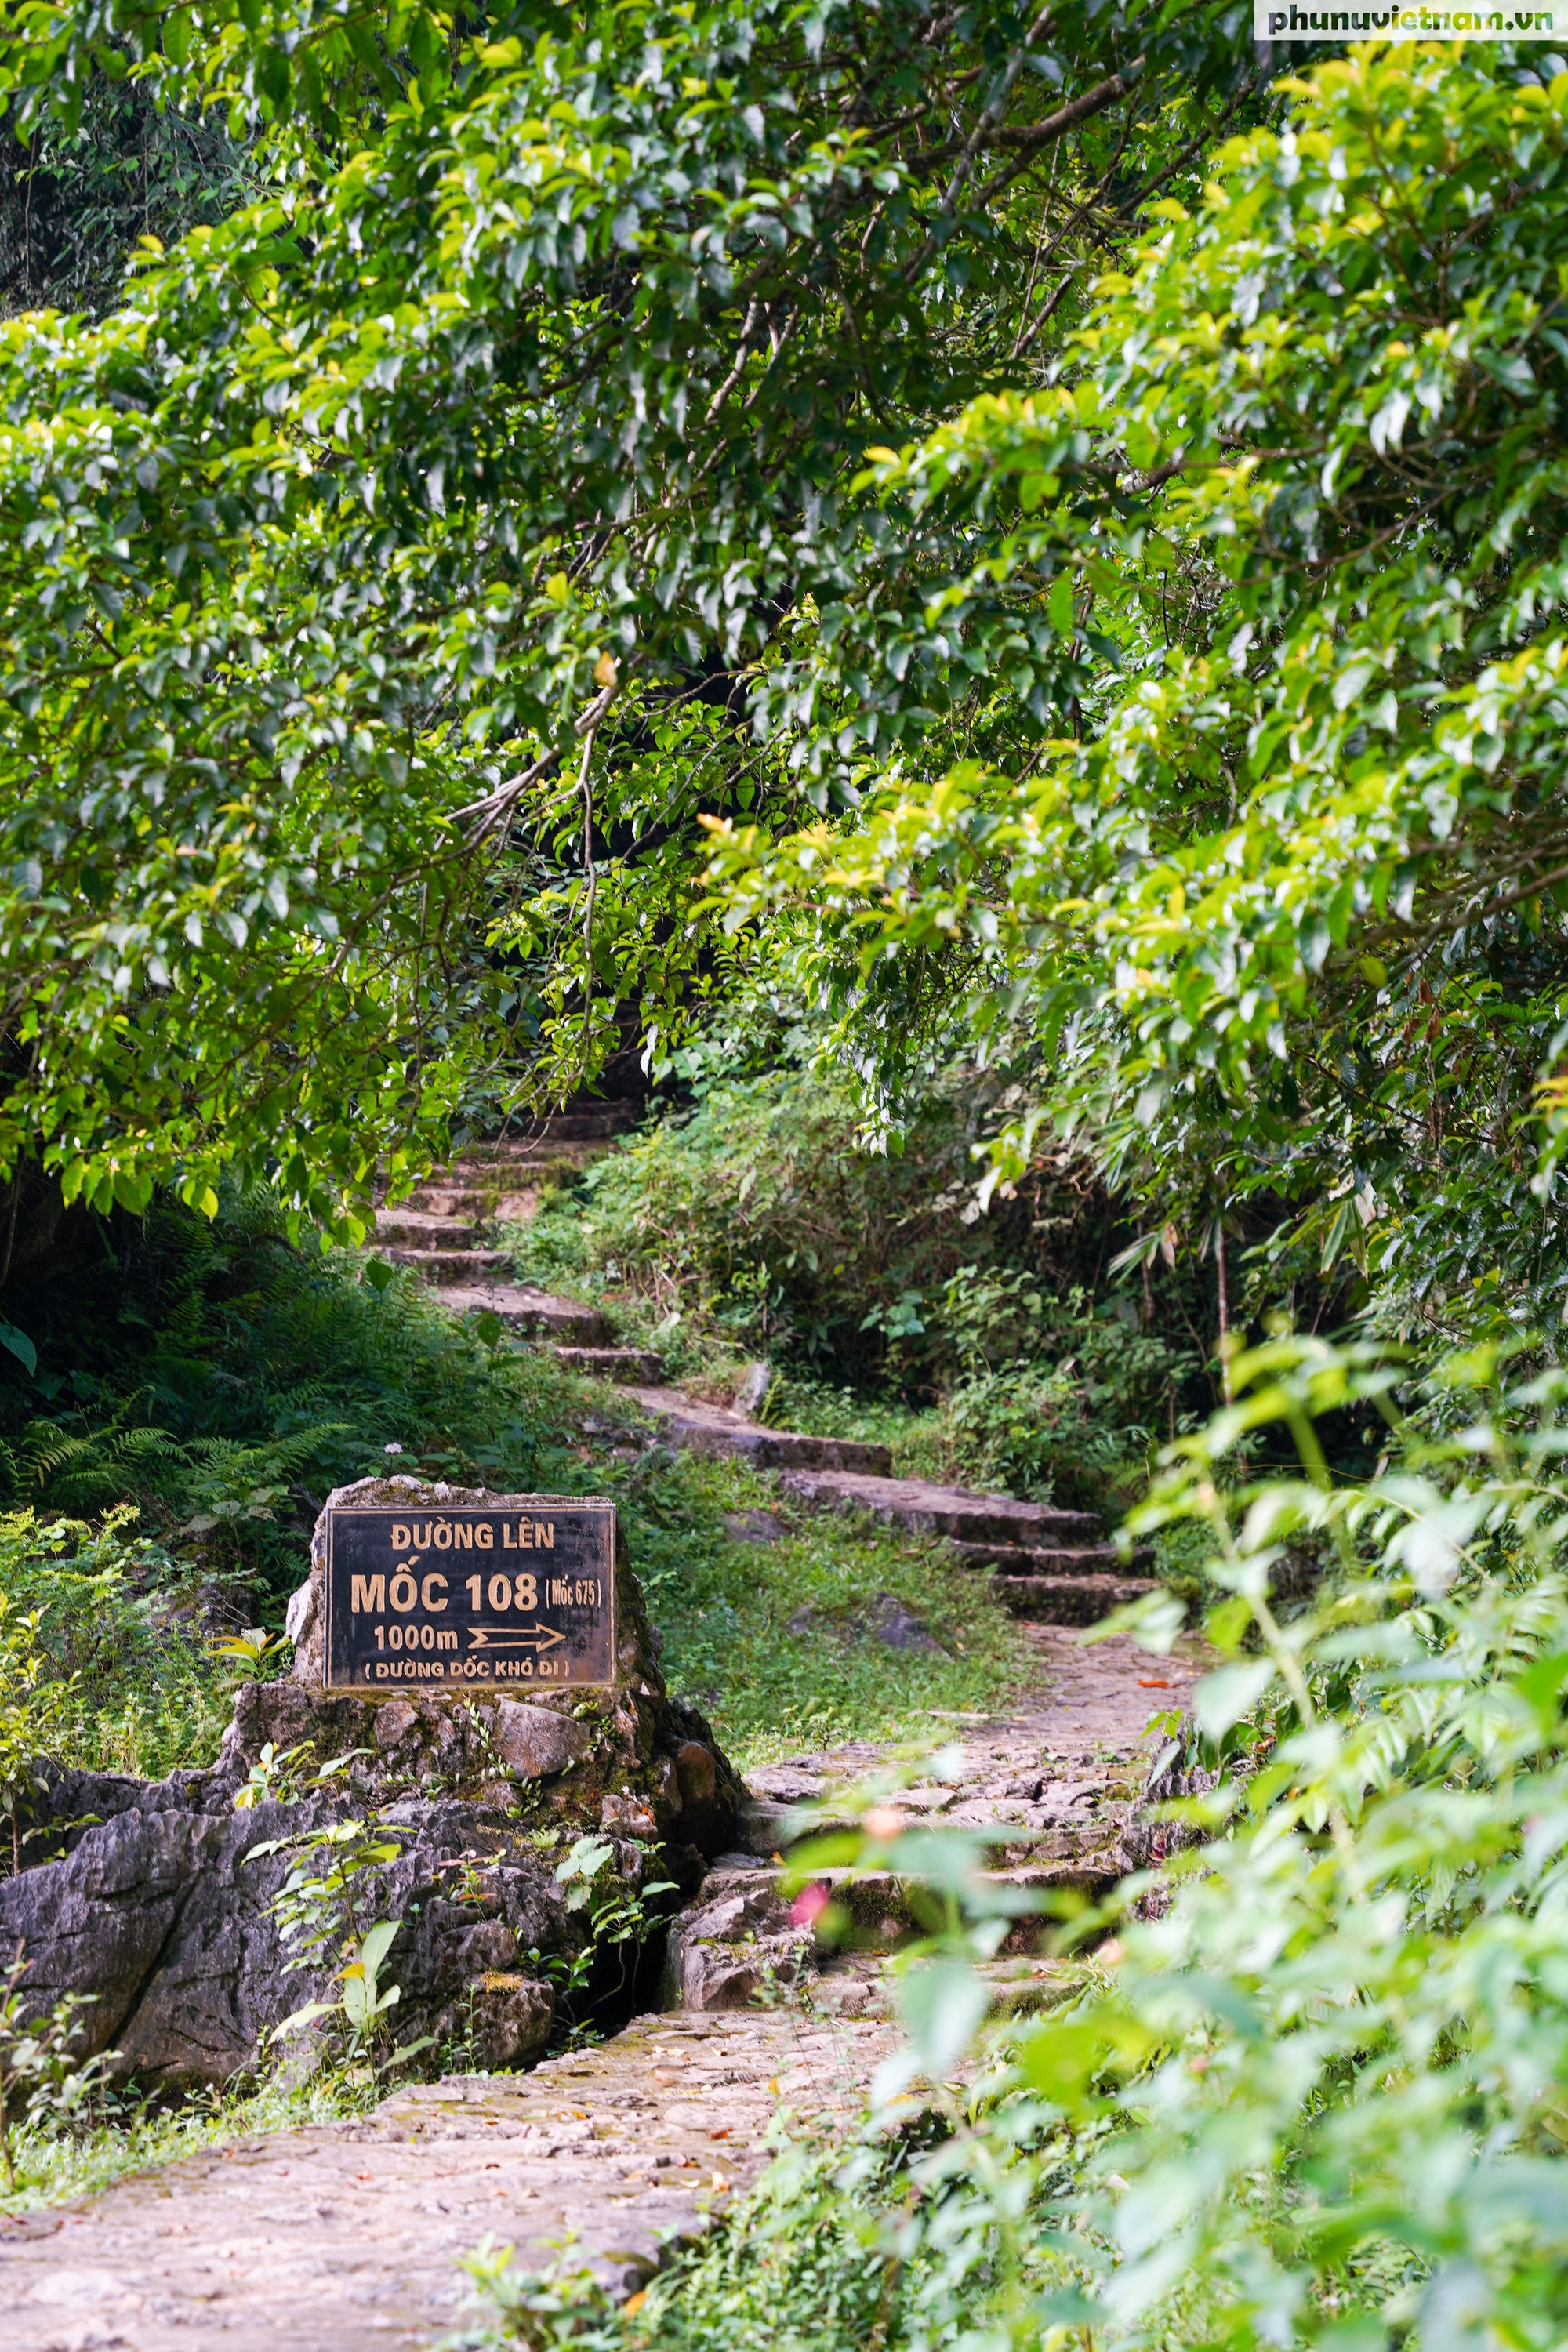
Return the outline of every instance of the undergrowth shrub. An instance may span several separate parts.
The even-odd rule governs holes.
[[[41,1525],[30,1510],[0,1517],[0,1588],[10,1615],[36,1617],[42,1669],[34,1699],[17,1727],[21,1744],[64,1763],[160,1777],[179,1766],[209,1762],[230,1714],[229,1678],[212,1657],[200,1628],[179,1614],[180,1572],[162,1547],[132,1533],[134,1512],[122,1507],[96,1528],[66,1518]]]
[[[970,1074],[939,1092],[899,1157],[860,1149],[850,1095],[795,1069],[712,1085],[689,1115],[670,1117],[626,1142],[508,1239],[521,1276],[593,1294],[619,1317],[624,1337],[658,1345],[673,1377],[721,1394],[746,1354],[767,1357],[776,1374],[763,1416],[773,1423],[891,1443],[901,1471],[976,1482],[1088,1507],[1103,1507],[1142,1472],[1152,1437],[1188,1425],[1202,1384],[1197,1353],[1145,1323],[1143,1294],[1095,1296],[1111,1223],[1097,1199],[1084,1204],[1067,1171],[1035,1171],[1030,1190],[975,1213],[971,1144],[984,1123],[989,1090]]]
[[[96,2195],[119,2179],[268,2132],[304,2129],[363,2113],[383,2095],[383,2085],[364,2069],[324,2068],[303,2075],[279,2072],[261,2078],[241,2074],[222,2088],[198,2087],[176,2104],[125,2101],[123,2112],[65,2133],[46,2118],[27,2121],[16,2135],[15,2149],[19,2188],[14,2196],[0,2191],[0,2211],[23,2211]]]
[[[1176,1354],[1164,1340],[1116,1312],[1095,1312],[1080,1291],[1060,1300],[1041,1301],[1028,1346],[1008,1361],[990,1360],[975,1347],[968,1352],[965,1370],[943,1400],[942,1433],[951,1475],[1060,1505],[1094,1508],[1142,1484],[1151,1450],[1166,1421],[1174,1435],[1176,1392],[1193,1360]]]
[[[36,1376],[9,1355],[0,1366],[0,1501],[37,1513],[96,1514],[133,1499],[143,1528],[190,1574],[255,1587],[254,1611],[273,1625],[303,1571],[310,1528],[329,1488],[396,1463],[415,1473],[545,1488],[571,1441],[563,1422],[575,1392],[547,1357],[487,1345],[427,1294],[414,1276],[346,1252],[300,1251],[288,1244],[275,1204],[254,1195],[227,1198],[215,1223],[163,1197],[143,1217],[105,1224],[103,1266],[42,1289],[26,1307],[38,1357]]]
[[[587,1169],[581,1185],[508,1237],[522,1275],[542,1281],[596,1273],[642,1302],[662,1345],[672,1343],[687,1320],[705,1325],[742,1352],[766,1356],[821,1380],[879,1386],[905,1398],[927,1396],[963,1358],[977,1322],[1009,1330],[1011,1355],[1030,1318],[1018,1310],[1016,1286],[1049,1297],[1092,1282],[1104,1235],[1062,1176],[1037,1169],[1026,1189],[976,1214],[971,1152],[994,1091],[971,1073],[938,1092],[898,1154],[864,1149],[849,1088],[816,1074],[784,1068],[709,1087],[690,1110],[653,1124]]]
[[[1563,1964],[1568,1880],[1568,1489],[1561,1475],[1568,1373],[1552,1367],[1508,1390],[1490,1349],[1447,1365],[1451,1433],[1434,1440],[1400,1411],[1401,1365],[1291,1339],[1233,1361],[1237,1406],[1173,1449],[1134,1528],[1182,1525],[1206,1538],[1205,1576],[1223,1595],[1204,1629],[1222,1657],[1154,1760],[1205,1790],[1156,1807],[1142,1830],[1152,1861],[1097,1909],[1058,1904],[984,1874],[984,1837],[900,1817],[886,1785],[866,1790],[859,1837],[838,1831],[791,1858],[797,1883],[831,1863],[940,1888],[949,1925],[901,1956],[897,1992],[908,2048],[881,2071],[863,2146],[839,2160],[832,2226],[881,2252],[889,2288],[879,2340],[893,2345],[1027,2352],[1080,2342],[1100,2352],[1253,2351],[1458,2352],[1493,2345],[1550,2352],[1568,2328],[1568,1974]],[[1034,2019],[997,2015],[979,1965],[1031,1904],[1058,1959],[1055,2006]],[[1317,1431],[1332,1414],[1372,1402],[1386,1412],[1388,1463],[1364,1482],[1330,1475]],[[1314,1599],[1287,1622],[1271,1587],[1302,1543],[1331,1563]],[[1247,1469],[1248,1441],[1284,1429],[1300,1443],[1299,1475]],[[1155,1648],[1173,1638],[1180,1611],[1164,1596],[1126,1613]],[[890,2171],[888,2152],[923,2106],[932,2126]],[[699,2310],[667,2338],[700,2342]]]
[[[1194,1362],[1116,1308],[1095,1310],[1076,1289],[1058,1300],[1033,1294],[1033,1351],[989,1361],[978,1349],[969,1355],[935,1405],[910,1413],[847,1389],[784,1373],[771,1384],[762,1415],[772,1425],[887,1443],[900,1474],[1008,1491],[1038,1501],[1118,1515],[1142,1489],[1154,1445],[1193,1418],[1176,1410],[1175,1397]]]

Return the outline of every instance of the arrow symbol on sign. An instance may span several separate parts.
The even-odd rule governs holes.
[[[533,1628],[504,1629],[505,1638],[497,1638],[497,1629],[469,1628],[470,1651],[509,1650],[531,1648],[541,1652],[565,1641],[564,1633],[537,1622]]]

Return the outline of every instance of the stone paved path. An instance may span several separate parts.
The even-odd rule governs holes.
[[[368,2117],[250,2140],[131,2179],[78,2206],[0,2222],[0,2346],[12,2352],[427,2352],[455,2322],[466,2286],[458,2258],[489,2236],[538,2267],[573,2233],[577,2255],[620,2289],[650,2275],[669,2246],[700,2233],[767,2162],[769,2129],[841,2128],[858,2114],[874,2067],[894,2045],[873,1937],[788,2007],[644,2016],[599,2048],[550,2061],[527,2074],[453,2078],[396,2095]],[[1007,1720],[931,1722],[963,1751],[957,1780],[917,1787],[900,1801],[910,1811],[1009,1831],[1018,1844],[998,1857],[1027,1876],[1099,1876],[1113,1869],[1116,1843],[1146,1767],[1143,1728],[1152,1713],[1184,1701],[1201,1664],[1194,1654],[1157,1663],[1121,1639],[1085,1650],[1062,1628],[1028,1628],[1041,1667],[1036,1696]],[[824,1796],[879,1761],[868,1746],[756,1771],[752,1848],[764,1851],[791,1801]],[[1028,1957],[1033,1930],[996,1966],[1001,1997],[1013,2001],[1054,1967]],[[739,1855],[713,1874],[714,1887],[729,1885],[736,1864],[767,1878],[766,1864]],[[868,1917],[883,1913],[897,1898],[872,1887]]]
[[[908,1814],[1000,1833],[993,1850],[997,1871],[1029,1887],[1076,1885],[1092,1899],[1103,1895],[1130,1865],[1124,1843],[1133,1807],[1142,1796],[1159,1735],[1146,1730],[1152,1717],[1185,1704],[1205,1664],[1199,1644],[1188,1640],[1171,1659],[1153,1659],[1121,1636],[1086,1649],[1069,1629],[1042,1623],[1023,1628],[1040,1669],[1031,1700],[1007,1719],[952,1718],[931,1727],[956,1763],[943,1779],[920,1780],[888,1801]],[[752,1770],[753,1811],[783,1830],[790,1804],[824,1802],[846,1778],[876,1771],[878,1750],[866,1746]],[[903,1927],[895,1880],[845,1890],[852,1909],[869,1925],[888,1912]],[[1009,1951],[1031,1949],[1037,1939],[1037,1926],[1026,1920],[1009,1941]]]
[[[487,2237],[515,2246],[520,2263],[542,2267],[567,2238],[605,2281],[626,2291],[654,2273],[669,2244],[692,2239],[764,2165],[768,2126],[782,2114],[828,2128],[858,2114],[871,2070],[897,2038],[885,2020],[826,2021],[786,2009],[718,2016],[670,2015],[640,2019],[601,2049],[545,2063],[528,2074],[450,2079],[397,2095],[367,2118],[245,2141],[124,2182],[82,2207],[0,2224],[0,2344],[15,2352],[368,2352],[368,2347],[428,2347],[455,2323],[467,2284],[458,2261]]]

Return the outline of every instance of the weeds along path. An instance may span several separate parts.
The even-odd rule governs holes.
[[[860,1931],[782,2007],[685,2008],[637,2019],[605,2044],[545,2062],[527,2074],[456,2077],[397,2093],[369,2116],[245,2140],[130,2179],[73,2207],[0,2221],[0,2340],[10,2352],[363,2352],[374,2347],[428,2352],[458,2323],[467,2284],[460,2260],[486,2240],[513,2248],[520,2266],[545,2267],[563,2246],[616,2293],[628,2293],[709,2226],[769,2160],[769,2131],[842,2132],[858,2121],[872,2072],[897,2043],[880,1951],[910,1924],[900,1888],[886,1876],[854,1891],[847,1906]],[[1041,1671],[1027,1702],[1007,1718],[933,1724],[952,1748],[948,1778],[918,1782],[897,1800],[906,1811],[1004,1832],[997,1867],[1021,1883],[1101,1887],[1125,1865],[1127,1819],[1146,1775],[1150,1714],[1184,1702],[1198,1664],[1185,1655],[1157,1664],[1120,1638],[1086,1650],[1065,1630],[1039,1626],[1027,1634]],[[742,1851],[721,1859],[671,1937],[672,1958],[701,1999],[740,2000],[757,1940],[746,1922],[781,1914],[771,1853],[792,1802],[825,1798],[884,1760],[867,1744],[754,1771]],[[1001,2002],[1026,2006],[1060,1969],[1034,1955],[1032,1926],[992,1965]]]

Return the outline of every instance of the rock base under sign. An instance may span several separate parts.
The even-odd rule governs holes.
[[[385,1970],[403,1990],[394,2017],[398,2042],[428,2034],[464,2063],[496,2068],[527,2062],[548,2040],[554,2004],[543,1963],[586,1942],[586,1913],[570,1910],[553,1872],[577,1835],[603,1832],[615,1848],[611,1868],[628,1892],[658,1877],[693,1893],[710,1859],[731,1844],[743,1789],[701,1715],[665,1691],[637,1584],[624,1559],[617,1562],[617,1685],[612,1689],[531,1691],[527,1701],[479,1693],[341,1697],[310,1687],[310,1611],[300,1603],[297,1678],[242,1688],[217,1764],[156,1782],[72,1770],[47,1776],[20,1874],[0,1881],[0,1968],[23,1949],[30,2009],[44,2010],[68,1990],[92,1996],[83,2051],[118,2050],[117,2074],[164,2089],[222,2082],[258,2061],[269,2031],[288,2013],[329,1992],[327,1978],[285,1969],[270,1904],[289,1866],[287,1854],[247,1860],[255,1846],[352,1815],[380,1814],[400,1836],[402,1857],[381,1874],[374,1911],[403,1922]],[[327,1790],[236,1811],[235,1799],[268,1750],[309,1749],[308,1764],[352,1758]],[[365,1482],[330,1499],[489,1503],[489,1496],[403,1480]]]

